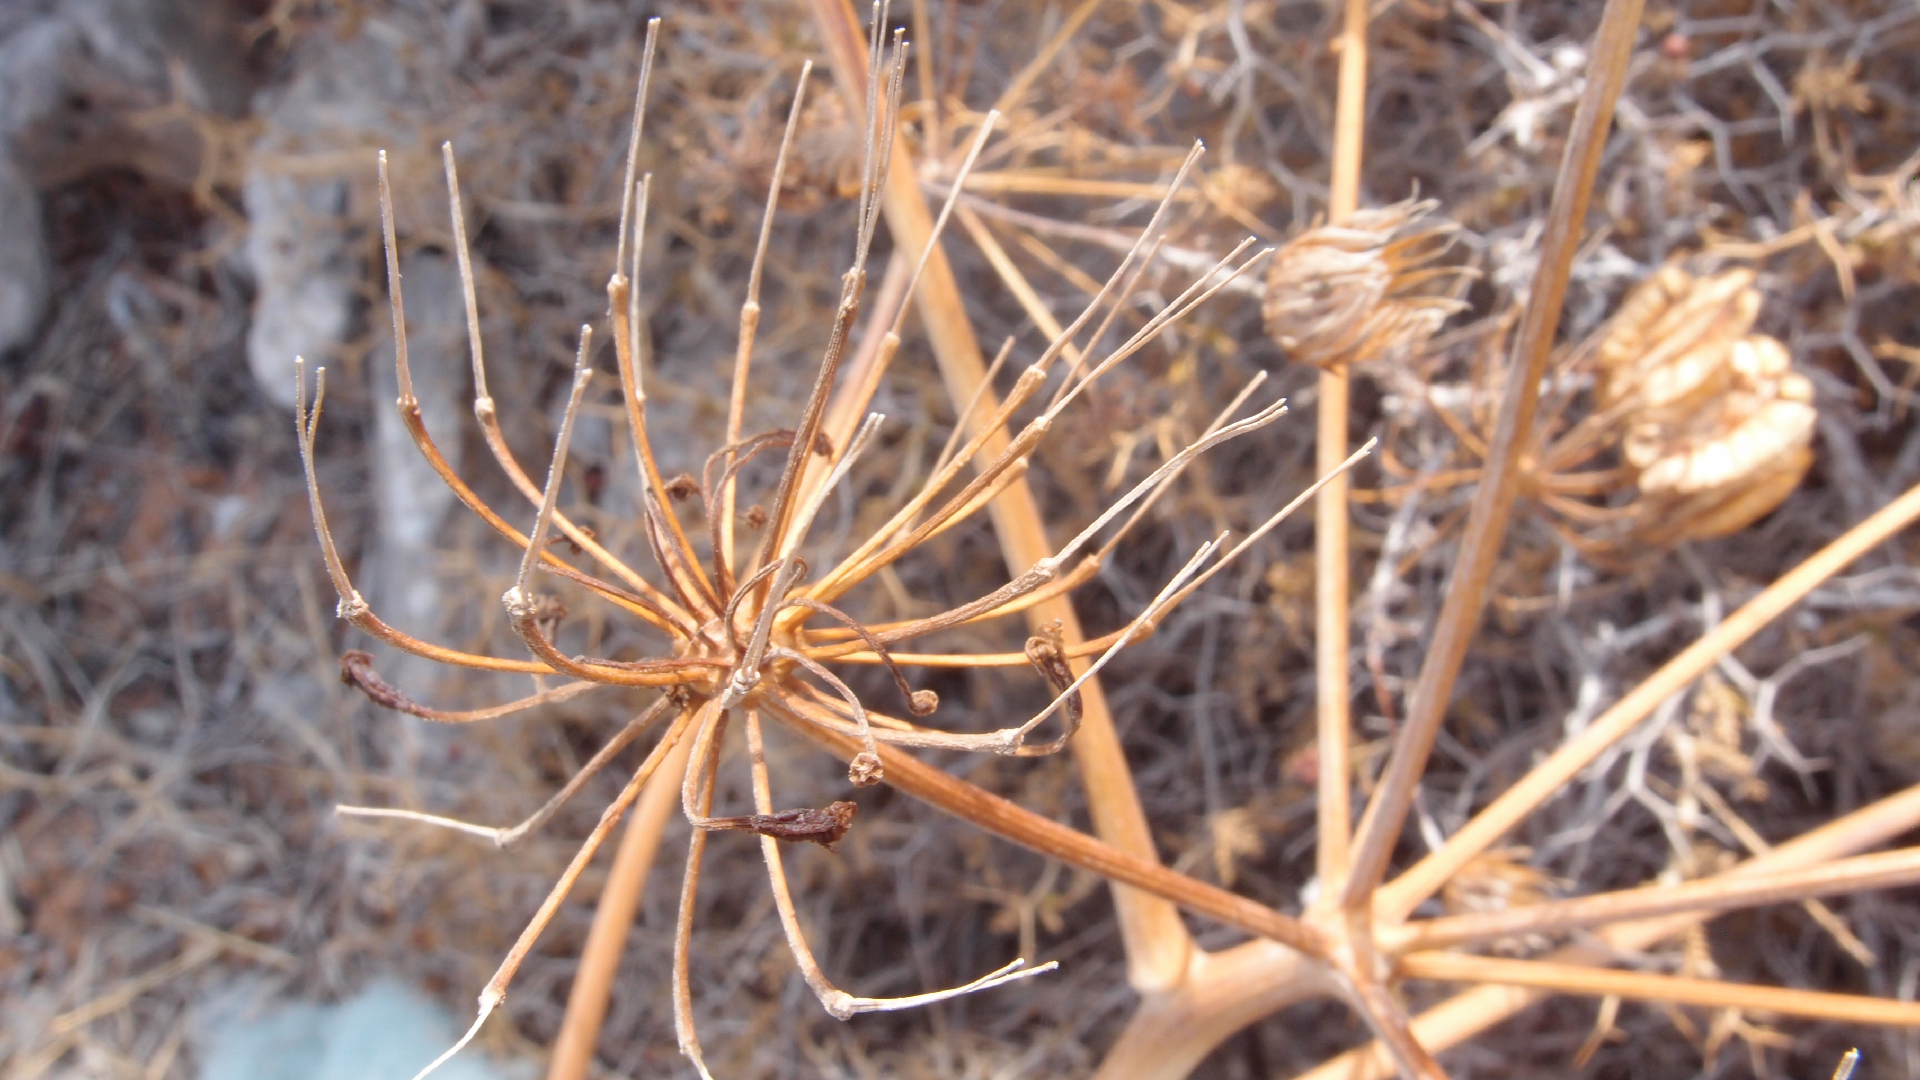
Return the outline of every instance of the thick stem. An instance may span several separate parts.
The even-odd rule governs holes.
[[[1910,885],[1920,881],[1920,849],[1909,848],[1753,878],[1728,880],[1712,878],[1675,885],[1655,884],[1617,892],[1436,919],[1404,925],[1404,933],[1392,935],[1391,951],[1399,953],[1471,945],[1519,935],[1555,933],[1686,912],[1708,915],[1731,910],[1795,901],[1817,896],[1848,894]]]
[[[1733,880],[1803,868],[1845,857],[1885,842],[1920,825],[1920,788],[1919,784],[1820,827],[1709,880]],[[1548,995],[1546,990],[1489,984],[1463,992],[1414,1018],[1411,1030],[1423,1045],[1436,1052],[1462,1043]],[[1616,925],[1599,932],[1598,941],[1562,948],[1542,958],[1556,963],[1603,964],[1615,955],[1640,951],[1708,919],[1705,913],[1686,913]],[[1379,1046],[1371,1044],[1331,1059],[1296,1080],[1380,1080],[1392,1074],[1393,1067]]]
[[[1727,1008],[1761,1010],[1792,1016],[1860,1024],[1920,1027],[1920,1003],[1842,994],[1732,983],[1714,979],[1692,978],[1545,961],[1504,959],[1455,953],[1420,953],[1401,958],[1398,973],[1410,978],[1489,983],[1543,989],[1560,993],[1605,996],[1718,1009]]]
[[[1187,979],[1178,990],[1145,998],[1103,1060],[1093,1080],[1183,1080],[1212,1051],[1239,1030],[1283,1008],[1314,997],[1330,996],[1337,990],[1321,968],[1294,951],[1265,940],[1254,940],[1214,953],[1195,950]]]

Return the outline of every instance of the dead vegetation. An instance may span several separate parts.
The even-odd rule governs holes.
[[[1884,1073],[1908,1067],[1906,1036],[1863,1021],[1912,1022],[1914,922],[1884,886],[1912,880],[1912,853],[1858,854],[1910,831],[1913,742],[1912,579],[1897,535],[1920,463],[1911,423],[1916,214],[1911,12],[1888,4],[1811,10],[1650,8],[1609,53],[1586,6],[1385,7],[1365,33],[1365,139],[1333,53],[1337,12],[1253,3],[998,11],[933,4],[898,14],[915,40],[882,210],[859,208],[859,94],[818,88],[801,118],[765,270],[750,397],[728,401],[739,312],[800,56],[853,68],[822,11],[671,12],[641,167],[653,171],[635,340],[612,334],[649,393],[654,467],[636,466],[624,393],[572,392],[577,323],[602,310],[626,195],[617,159],[642,41],[638,19],[595,9],[560,19],[511,8],[480,30],[426,5],[386,20],[424,48],[404,141],[382,128],[340,141],[391,144],[423,431],[482,502],[538,536],[537,482],[484,466],[489,454],[543,462],[563,429],[572,441],[551,486],[573,530],[525,560],[461,512],[427,519],[432,561],[391,537],[395,443],[381,441],[389,344],[360,332],[334,360],[328,427],[310,459],[342,552],[378,608],[409,604],[408,574],[431,579],[429,632],[471,654],[537,640],[596,673],[664,656],[642,608],[717,573],[710,523],[783,535],[778,497],[758,517],[698,478],[706,451],[797,423],[860,221],[884,210],[867,313],[895,311],[934,211],[957,187],[945,306],[930,268],[875,407],[895,416],[812,520],[824,551],[856,551],[1017,383],[1018,358],[976,402],[966,343],[1016,335],[1016,357],[1037,356],[1109,278],[1145,265],[1102,348],[1061,349],[1055,370],[1079,370],[1145,325],[1247,231],[1273,242],[1419,192],[1454,229],[1442,279],[1410,280],[1420,332],[1362,363],[1300,368],[1311,333],[1271,343],[1260,310],[1311,305],[1228,289],[1087,390],[1005,490],[1032,485],[1028,507],[931,534],[835,606],[876,635],[997,590],[1198,439],[1257,368],[1308,410],[1215,450],[1165,491],[1063,613],[1117,642],[1205,539],[1258,526],[1314,479],[1311,413],[1350,393],[1342,451],[1377,433],[1386,451],[1353,479],[1351,541],[1318,549],[1305,523],[1283,525],[1080,690],[1085,717],[1065,756],[1008,762],[933,754],[947,773],[854,739],[908,702],[874,664],[795,695],[834,716],[826,737],[885,765],[832,854],[805,844],[782,860],[798,903],[750,886],[739,836],[688,906],[700,947],[673,948],[678,859],[639,897],[631,879],[681,838],[669,796],[642,794],[611,871],[584,869],[481,1041],[529,1050],[564,1042],[577,957],[621,988],[571,1076],[679,1070],[674,1027],[699,1025],[718,1075],[1046,1073],[1276,1075],[1388,1067],[1356,1047],[1374,1031],[1461,1074],[1823,1074],[1856,1041]],[[65,289],[36,341],[5,364],[5,867],[20,933],[6,945],[9,1068],[185,1076],[194,988],[240,977],[336,993],[391,965],[458,1000],[482,985],[621,784],[598,777],[510,849],[403,821],[332,819],[337,802],[492,823],[533,813],[599,750],[630,771],[644,692],[535,686],[541,711],[446,732],[363,706],[332,665],[367,639],[333,627],[297,484],[297,447],[246,376],[244,284],[204,251],[225,218],[193,200],[235,198],[116,173],[46,197]],[[1037,604],[1029,632],[942,624],[938,652],[1003,656],[1023,677],[899,661],[973,750],[1050,698],[1047,649],[1075,656],[1074,630]],[[1062,970],[965,1001],[842,1025],[813,1005],[778,939],[804,925],[823,966],[876,996],[958,984],[1019,954]],[[385,704],[455,714],[528,694],[524,678],[446,679],[385,653],[355,679]],[[489,382],[464,386],[456,230],[427,184],[446,136],[460,149]],[[1578,170],[1561,170],[1589,70],[1626,84],[1585,215],[1553,203]],[[292,162],[345,177],[344,252],[358,282],[381,280],[371,167],[307,145]],[[789,805],[833,809],[846,775],[777,740],[758,753]],[[528,573],[535,561],[580,566],[574,551],[666,552],[669,572],[605,586]],[[1330,557],[1353,582],[1352,622],[1313,666],[1313,599]],[[291,3],[261,23],[295,56],[364,29]],[[792,830],[755,782],[713,783],[729,831]],[[495,96],[461,115],[434,81],[460,66]],[[626,942],[590,924],[624,887],[641,920]],[[781,646],[843,654],[881,654],[848,627]],[[865,407],[823,411],[829,454],[845,454]],[[1169,190],[1176,201],[1150,258],[1122,259]],[[503,614],[493,597],[531,582],[567,604]],[[1045,853],[994,840],[887,792],[923,797]],[[500,402],[498,428],[459,418],[465,392]],[[963,184],[960,165],[993,106],[1003,117]],[[1195,136],[1210,146],[1190,185],[1169,183]],[[1373,341],[1365,303],[1326,340]],[[747,487],[777,493],[779,472],[746,467]],[[1531,423],[1511,411],[1526,384],[1541,392]],[[434,303],[455,328],[433,352]],[[681,1010],[661,989],[678,959]]]

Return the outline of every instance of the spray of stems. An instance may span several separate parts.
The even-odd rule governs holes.
[[[1204,451],[1278,420],[1284,401],[1239,414],[1262,380],[1256,376],[1204,433],[1126,493],[1056,552],[997,589],[935,616],[866,626],[835,604],[845,594],[934,537],[974,517],[1024,471],[1057,418],[1095,382],[1269,254],[1243,242],[1116,346],[1099,350],[1150,262],[1175,194],[1203,152],[1196,144],[1139,240],[1092,301],[1024,370],[984,425],[968,415],[922,488],[885,524],[816,575],[801,554],[826,495],[854,469],[884,419],[870,414],[850,434],[829,430],[830,401],[852,338],[892,154],[907,48],[902,34],[873,34],[867,64],[865,147],[852,258],[814,382],[794,428],[749,434],[741,429],[760,308],[757,297],[777,198],[812,66],[800,70],[743,304],[726,442],[708,458],[700,476],[663,477],[648,435],[636,297],[650,177],[635,173],[659,20],[650,23],[627,156],[617,262],[607,286],[610,332],[638,473],[641,526],[658,581],[605,548],[558,505],[575,421],[594,380],[592,326],[581,327],[569,394],[544,484],[537,484],[508,447],[486,377],[472,271],[453,153],[445,147],[445,168],[470,335],[476,415],[491,453],[535,513],[526,532],[480,499],[433,444],[412,389],[401,282],[384,151],[378,163],[399,387],[398,409],[418,449],[465,506],[523,552],[517,574],[501,599],[525,658],[473,654],[419,640],[381,620],[354,587],[328,527],[313,464],[326,371],[315,372],[311,406],[300,361],[298,435],[318,537],[344,620],[396,650],[470,669],[533,675],[538,692],[502,706],[459,712],[428,708],[382,678],[364,651],[342,657],[341,676],[385,708],[453,725],[492,719],[610,687],[648,688],[659,694],[533,817],[511,828],[488,827],[401,810],[341,806],[341,814],[397,818],[458,829],[507,845],[539,827],[595,773],[651,729],[661,732],[481,993],[476,1021],[423,1076],[467,1044],[502,1001],[519,966],[604,840],[678,746],[687,744],[681,806],[693,827],[676,928],[672,993],[680,1049],[707,1075],[693,1019],[688,961],[703,849],[710,830],[757,832],[787,943],[806,982],[833,1017],[914,1007],[1003,985],[1051,969],[1017,960],[961,986],[899,998],[862,998],[836,987],[812,956],[782,863],[781,841],[835,844],[853,825],[854,803],[776,811],[761,737],[764,718],[819,741],[851,743],[848,780],[859,787],[889,779],[882,746],[956,749],[1019,757],[1054,754],[1067,746],[1082,718],[1081,687],[1121,649],[1151,633],[1159,619],[1299,505],[1299,498],[1229,549],[1225,534],[1205,544],[1125,628],[1086,642],[1035,633],[1021,652],[983,655],[900,652],[900,646],[954,627],[1012,616],[1087,582],[1166,488]],[[923,723],[939,706],[933,691],[912,688],[910,667],[1032,667],[1056,696],[1027,720],[986,733],[952,733]],[[664,640],[657,658],[632,661],[566,654],[556,640],[559,606],[536,590],[544,578],[562,578],[657,630]],[[745,732],[755,813],[717,818],[711,810],[723,736],[736,722]],[[883,666],[900,692],[901,716],[870,708],[829,665]],[[738,513],[743,468],[763,454],[785,455],[769,504]],[[916,281],[998,116],[989,114],[979,128],[915,270]],[[707,527],[703,547],[672,507],[697,495]],[[882,369],[898,347],[902,308],[876,350]],[[591,562],[576,567],[549,547],[558,533]],[[758,541],[740,545],[733,525],[742,516]]]

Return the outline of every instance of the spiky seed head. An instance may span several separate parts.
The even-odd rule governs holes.
[[[1263,307],[1268,332],[1294,359],[1331,369],[1366,360],[1400,358],[1419,351],[1450,315],[1466,307],[1456,296],[1471,271],[1439,263],[1451,247],[1457,225],[1431,216],[1435,202],[1410,200],[1382,208],[1360,211],[1340,222],[1307,229],[1279,250],[1271,264]]]

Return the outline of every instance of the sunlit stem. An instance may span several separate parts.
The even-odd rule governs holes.
[[[673,1002],[676,1036],[680,1052],[693,1063],[703,1080],[712,1080],[701,1049],[693,1013],[690,968],[690,949],[702,861],[708,832],[697,827],[691,830],[688,854],[676,920],[673,962]],[[693,822],[706,818],[711,810],[717,756],[708,751],[714,741],[714,729],[724,722],[725,714],[710,704],[700,709],[700,732],[691,754],[683,792],[686,813]]]

